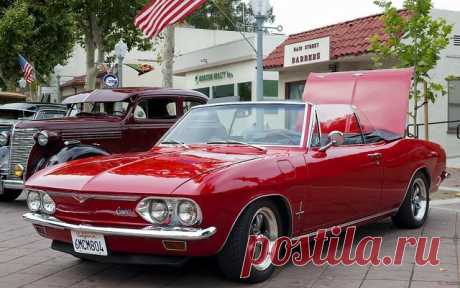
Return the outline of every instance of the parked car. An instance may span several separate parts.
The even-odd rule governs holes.
[[[38,172],[26,184],[29,212],[22,217],[34,225],[40,235],[53,240],[51,248],[85,259],[105,262],[179,265],[191,257],[216,256],[221,269],[229,279],[239,280],[249,235],[264,235],[272,241],[281,236],[297,237],[335,226],[359,225],[391,216],[397,226],[411,228],[421,227],[427,219],[430,193],[435,193],[446,174],[446,154],[439,145],[425,141],[404,138],[405,124],[382,119],[385,115],[400,119],[405,118],[411,77],[411,70],[360,72],[359,77],[349,73],[314,75],[307,84],[306,99],[315,99],[317,103],[287,102],[229,103],[195,107],[181,120],[148,152],[90,158],[71,162]],[[261,282],[271,276],[276,267],[264,261],[253,268],[247,282]],[[369,93],[383,94],[389,87],[395,87],[386,97],[373,97]],[[401,103],[406,109],[388,108]],[[333,91],[345,93],[337,100]],[[367,97],[375,101],[371,106]]]
[[[21,193],[24,181],[40,169],[73,160],[98,155],[108,155],[114,153],[148,151],[168,129],[186,112],[192,107],[197,105],[206,104],[208,98],[200,93],[193,91],[151,88],[126,88],[111,90],[99,90],[70,97],[63,102],[68,106],[67,117],[60,119],[49,119],[45,121],[25,121],[17,124],[11,134],[6,133],[1,140],[6,147],[9,143],[9,157],[5,157],[3,164],[3,194],[0,193],[0,201],[10,201],[16,199]]]

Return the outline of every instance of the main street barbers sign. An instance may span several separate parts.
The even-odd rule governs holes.
[[[330,40],[329,36],[324,38],[320,38],[303,42],[296,43],[285,46],[285,50],[284,67],[290,67],[322,62],[330,60]]]

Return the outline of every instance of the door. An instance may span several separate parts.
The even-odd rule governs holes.
[[[179,116],[178,109],[179,97],[163,97],[155,96],[153,97],[144,97],[139,99],[135,105],[133,112],[128,122],[124,138],[125,145],[128,149],[128,152],[142,152],[147,151],[153,147],[156,143],[168,130],[177,120]]]
[[[380,146],[364,144],[364,139],[358,119],[352,109],[345,105],[323,105],[317,107],[317,120],[312,134],[311,148],[306,156],[306,160],[308,172],[308,193],[305,201],[308,205],[305,215],[306,231],[342,224],[376,214],[379,210],[379,203],[382,191],[383,169],[380,162],[382,155]],[[325,146],[328,142],[328,134],[333,131],[339,131],[345,134],[345,145],[330,148],[322,153],[319,148]]]

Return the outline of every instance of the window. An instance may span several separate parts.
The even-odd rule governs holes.
[[[213,97],[216,98],[232,97],[235,96],[234,85],[232,84],[228,85],[217,86],[213,87]]]
[[[345,145],[364,144],[363,135],[357,117],[353,110],[349,106],[345,105],[320,105],[318,108],[318,116],[320,125],[321,137],[320,142],[322,146],[326,145],[329,141],[328,137],[329,133],[335,131],[339,131],[343,133],[345,137]]]
[[[47,110],[43,110],[45,111],[40,111],[36,118],[36,120],[43,120],[52,119],[61,118],[65,117],[66,113],[66,111]]]
[[[460,35],[454,35],[454,46],[460,46]]]
[[[305,81],[300,81],[298,82],[287,83],[286,86],[286,97],[288,100],[301,101],[302,101],[303,97],[303,93],[305,88]]]
[[[448,120],[449,122],[454,121],[460,121],[460,79],[449,80],[448,95]],[[458,125],[460,125],[460,122],[453,122],[448,125],[449,130],[456,130]]]
[[[247,101],[252,101],[252,82],[247,82],[245,83],[239,83],[238,86],[238,94],[240,98],[240,101],[244,101],[249,102]]]
[[[311,146],[312,147],[318,148],[321,147],[321,135],[319,127],[318,117],[315,113],[314,120],[313,129],[312,133]]]
[[[274,80],[265,80],[263,81],[264,89],[264,97],[278,97],[278,81]]]
[[[184,114],[191,110],[192,108],[196,106],[203,105],[203,103],[191,100],[184,100],[183,103],[183,108]]]
[[[195,91],[199,92],[207,96],[208,97],[210,97],[210,88],[208,87],[204,88],[195,89]]]
[[[175,100],[165,99],[152,98],[143,100],[139,103],[135,109],[134,114],[134,119],[144,120],[151,119],[149,120],[160,119],[175,119],[177,116],[177,106]]]

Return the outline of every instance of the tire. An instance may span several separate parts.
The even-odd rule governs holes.
[[[396,215],[392,217],[392,220],[395,225],[400,228],[414,229],[422,227],[425,223],[428,217],[430,200],[429,193],[430,190],[429,183],[424,173],[418,172],[414,177],[411,182],[404,201]]]
[[[15,200],[22,194],[22,190],[16,190],[8,189],[4,189],[3,194],[0,195],[0,202],[11,202]]]
[[[230,280],[234,281],[250,283],[258,283],[267,280],[274,272],[276,267],[269,262],[264,264],[269,266],[261,268],[252,267],[249,278],[241,278],[240,276],[243,265],[248,238],[250,234],[251,227],[255,227],[256,216],[264,213],[271,214],[272,223],[276,222],[277,229],[276,238],[282,236],[284,229],[278,209],[275,203],[267,199],[256,202],[247,207],[236,223],[222,251],[217,256],[219,267],[224,276]]]

